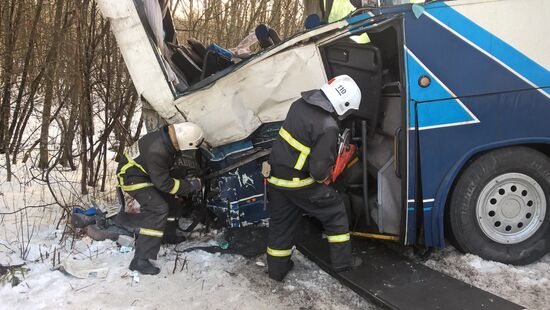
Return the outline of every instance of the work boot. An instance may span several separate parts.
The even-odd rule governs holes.
[[[119,233],[118,233],[103,229],[101,229],[94,224],[95,225],[90,225],[86,226],[84,230],[85,230],[86,234],[87,235],[94,240],[98,241],[102,241],[108,239],[113,240],[117,240],[119,235]]]
[[[147,259],[143,259],[134,257],[130,264],[130,265],[129,269],[133,271],[137,271],[142,274],[149,275],[155,275],[159,273],[160,273],[160,268],[159,268],[155,266]]]
[[[89,225],[94,224],[95,224],[96,220],[94,216],[90,216],[82,213],[72,213],[71,216],[71,221],[74,227],[77,228],[84,228]]]
[[[122,228],[114,225],[101,229],[97,224],[93,225],[89,225],[84,228],[85,233],[94,240],[98,241],[102,241],[108,239],[116,241],[120,235],[134,236],[133,234]]]
[[[356,269],[362,265],[363,261],[360,257],[353,257],[351,266],[336,267],[333,269],[337,272],[340,272],[351,271]]]
[[[294,266],[294,262],[290,259],[285,263],[269,263],[269,256],[268,258],[268,274],[270,278],[276,281],[281,282],[282,282],[288,273],[292,270]]]

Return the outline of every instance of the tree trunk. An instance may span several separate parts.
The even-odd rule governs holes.
[[[78,87],[76,84],[77,82],[77,78],[73,76],[73,83],[70,100],[71,104],[68,123],[67,128],[66,140],[62,147],[64,148],[63,152],[63,156],[73,172],[76,168],[72,152],[73,148],[74,140],[76,136],[77,129],[77,122],[79,114],[79,110],[78,101],[79,92],[77,91]]]
[[[43,6],[43,0],[39,0],[36,4],[32,27],[31,31],[29,35],[26,53],[23,67],[22,72],[21,81],[18,88],[18,92],[17,97],[15,101],[15,106],[13,116],[13,120],[9,128],[8,136],[11,137],[13,136],[16,126],[19,122],[19,116],[24,92],[26,88],[27,79],[30,72],[29,68],[34,52],[34,48],[36,40],[37,35],[38,23],[39,22]],[[10,148],[10,152],[13,152],[13,143]]]
[[[45,96],[43,105],[40,140],[40,155],[38,167],[45,170],[48,166],[49,152],[48,148],[49,128],[51,113],[51,109],[53,98],[54,83],[56,78],[57,65],[58,59],[58,51],[61,39],[62,21],[64,2],[63,0],[57,0],[56,6],[52,44],[46,58],[45,85]]]
[[[8,144],[9,137],[8,132],[11,110],[10,111],[12,88],[12,84],[14,64],[14,60],[17,37],[17,32],[23,8],[22,9],[23,2],[14,0],[11,2],[4,0],[7,6],[4,9],[2,18],[3,20],[4,47],[2,81],[3,87],[2,92],[2,98],[0,108],[0,121],[3,125],[0,128],[0,154],[8,151]]]
[[[83,195],[88,194],[87,182],[88,178],[88,153],[87,142],[89,131],[87,118],[88,106],[87,108],[86,96],[83,85],[85,63],[83,62],[84,54],[83,47],[85,43],[85,38],[84,29],[85,21],[84,21],[86,14],[86,5],[80,1],[76,1],[76,15],[77,13],[76,35],[75,72],[75,82],[78,101],[79,111],[80,139],[81,146],[80,151],[81,179],[81,191]]]

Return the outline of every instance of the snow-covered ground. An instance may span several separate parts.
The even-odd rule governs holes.
[[[220,238],[221,234],[214,232],[207,234],[195,233],[179,246],[164,246],[156,263],[163,269],[159,276],[135,276],[127,268],[134,253],[121,253],[118,245],[111,241],[94,242],[87,237],[69,238],[62,241],[64,222],[60,222],[61,208],[51,204],[52,198],[46,184],[31,177],[39,172],[22,165],[13,168],[18,178],[10,183],[5,181],[5,173],[0,170],[0,266],[22,265],[16,276],[21,280],[18,285],[0,284],[0,309],[114,309],[127,308],[150,309],[182,307],[186,309],[375,309],[369,303],[336,281],[299,253],[295,252],[295,269],[282,284],[272,281],[266,276],[265,255],[251,260],[237,255],[215,254],[199,251],[177,254],[179,250],[194,246],[211,244]],[[550,304],[550,254],[530,266],[518,267],[483,260],[473,255],[463,255],[450,247],[431,256],[426,265],[531,309],[548,309]],[[56,196],[68,204],[87,205],[93,196],[100,204],[108,204],[108,194],[97,193],[87,197],[78,197],[78,173],[54,170]],[[15,211],[26,206],[35,206],[19,212]],[[81,279],[70,275],[84,273]]]
[[[119,245],[112,241],[94,241],[87,237],[62,239],[64,221],[57,227],[61,214],[61,207],[47,204],[53,201],[46,184],[32,178],[40,173],[24,165],[12,167],[18,178],[9,183],[5,181],[5,170],[0,172],[0,266],[24,265],[15,272],[21,283],[13,287],[10,283],[0,284],[0,309],[118,309],[131,307],[141,309],[181,308],[188,309],[373,309],[366,301],[322,271],[298,252],[294,256],[296,267],[284,283],[277,283],[267,277],[264,257],[250,260],[238,255],[214,254],[199,251],[177,254],[179,250],[194,246],[209,245],[221,238],[221,232],[205,234],[195,232],[177,248],[173,246],[163,246],[156,263],[162,270],[159,276],[135,276],[128,268],[133,252],[121,253]],[[78,196],[78,172],[52,172],[52,179],[63,181],[55,183],[54,193],[63,203],[85,206],[92,198]],[[25,206],[47,205],[48,207],[31,208],[12,214],[3,214],[17,211]],[[93,198],[101,205],[110,202],[97,197],[107,194],[96,193]],[[176,256],[179,261],[174,271]]]
[[[76,243],[73,251],[63,251],[61,257],[63,265],[70,264],[70,271],[96,268],[93,278],[80,279],[58,270],[52,270],[51,258],[44,262],[30,263],[26,265],[29,270],[20,284],[15,287],[7,285],[0,289],[1,309],[116,309],[132,307],[144,309],[172,309],[177,307],[190,309],[369,309],[367,302],[340,284],[299,254],[295,255],[296,269],[283,284],[269,280],[265,272],[265,258],[247,259],[240,256],[212,254],[201,251],[182,253],[175,264],[177,254],[174,247],[163,247],[156,263],[163,269],[159,276],[140,276],[134,278],[133,273],[126,269],[134,253],[120,253],[115,242],[109,241],[94,242],[86,237]],[[204,243],[199,241],[192,241],[180,245],[181,248]]]

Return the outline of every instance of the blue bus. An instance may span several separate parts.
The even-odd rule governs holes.
[[[477,0],[431,1],[427,4],[408,4],[378,8],[360,9],[344,19],[304,31],[249,56],[230,60],[223,67],[215,68],[195,49],[197,41],[179,42],[174,31],[165,31],[173,22],[169,12],[158,26],[143,13],[140,0],[98,0],[103,15],[110,19],[117,41],[135,85],[143,100],[143,115],[150,130],[167,123],[194,121],[202,127],[213,151],[194,155],[209,172],[205,177],[205,205],[228,227],[237,227],[266,222],[263,170],[271,142],[276,137],[290,105],[305,90],[317,88],[333,76],[347,73],[359,83],[363,96],[361,108],[351,120],[343,124],[350,132],[350,141],[358,146],[357,158],[335,185],[345,200],[354,236],[390,240],[406,245],[420,244],[429,247],[445,248],[446,240],[462,251],[476,254],[484,258],[512,264],[528,264],[538,259],[550,251],[550,213],[548,209],[550,193],[550,119],[550,5],[544,0]],[[164,43],[153,32],[164,27]],[[365,33],[369,40],[356,40]]]

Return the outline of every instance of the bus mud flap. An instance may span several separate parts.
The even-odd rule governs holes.
[[[360,239],[352,239],[354,255],[361,257],[363,261],[362,265],[352,271],[337,273],[330,268],[327,239],[322,239],[320,233],[316,234],[307,233],[303,235],[297,246],[298,250],[328,273],[366,299],[379,306],[390,309],[447,309],[493,309],[504,310],[525,308],[454,278],[450,277],[404,257],[380,243],[375,241]]]

